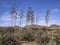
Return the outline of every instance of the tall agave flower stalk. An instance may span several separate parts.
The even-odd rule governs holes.
[[[32,25],[34,21],[34,17],[33,12],[31,8],[30,6],[27,12],[26,20],[27,24],[31,23]]]
[[[20,20],[20,26],[22,26],[23,22],[24,11],[21,9],[19,16]]]
[[[12,9],[10,13],[12,18],[12,25],[15,26],[16,26],[16,17],[17,19],[16,14],[17,16],[16,7],[14,6],[12,6]]]
[[[48,9],[46,13],[46,20],[45,20],[47,27],[48,25],[49,17],[50,13],[50,9]]]
[[[34,13],[32,9],[30,11],[31,19],[31,23],[33,26],[34,22]]]

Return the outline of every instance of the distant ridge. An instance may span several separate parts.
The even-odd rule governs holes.
[[[52,24],[54,25],[49,26],[49,29],[60,29],[60,25]]]
[[[37,25],[26,25],[25,28],[45,28],[47,26]]]
[[[17,30],[25,28],[29,28],[27,29],[32,28],[46,28],[47,26],[37,25],[27,25],[23,27],[15,26],[4,27],[0,27],[0,29],[5,30],[7,30],[9,28],[13,28]],[[48,29],[52,29],[50,30],[54,29],[52,30],[60,29],[60,25],[53,24],[53,25],[48,26]]]

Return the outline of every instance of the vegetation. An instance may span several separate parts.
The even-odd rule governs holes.
[[[51,32],[51,31],[47,31],[46,30],[45,31],[41,29],[36,29],[36,30],[30,29],[30,30],[25,29],[25,30],[21,29],[21,30],[15,30],[14,28],[9,28],[4,31],[4,30],[2,30],[0,29],[0,45],[10,45],[11,44],[11,45],[14,45],[17,44],[18,45],[20,41],[28,41],[28,42],[40,42],[40,43],[45,43],[48,44],[50,42],[50,40],[54,40],[56,42],[56,45],[59,45],[60,44],[60,30],[54,30],[54,32]],[[52,36],[54,37],[52,38]],[[12,43],[12,42],[14,42]],[[7,31],[6,30],[7,30]],[[6,31],[6,32],[5,31]]]

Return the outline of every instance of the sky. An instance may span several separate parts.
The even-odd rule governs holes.
[[[45,22],[45,17],[47,9],[50,9],[49,21],[49,25],[55,24],[60,25],[60,0],[0,0],[0,26],[12,26],[12,19],[10,13],[12,6],[16,4],[16,8],[18,15],[19,13],[19,12],[22,8],[24,11],[24,15],[26,18],[26,14],[29,6],[30,7],[31,7],[34,12],[35,18],[38,14],[38,18],[39,20],[37,22],[38,25],[46,25]],[[17,18],[16,23],[16,25],[19,25],[19,18]],[[27,25],[24,23],[26,22],[24,17],[23,25]],[[36,20],[35,23],[33,24],[36,24]],[[18,17],[18,16],[17,15],[17,17]]]

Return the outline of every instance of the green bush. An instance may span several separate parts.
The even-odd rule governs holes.
[[[33,41],[34,40],[33,35],[31,30],[20,30],[20,40],[23,41]]]

